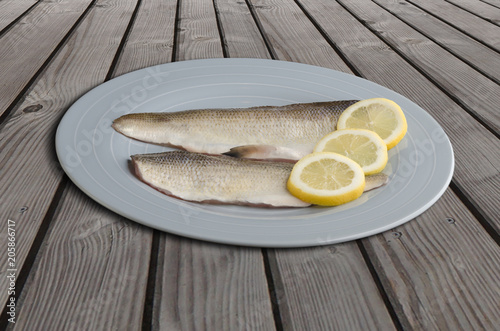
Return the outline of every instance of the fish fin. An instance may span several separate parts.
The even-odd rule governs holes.
[[[224,155],[240,158],[245,158],[261,160],[276,161],[295,162],[300,159],[302,155],[296,151],[290,148],[268,145],[244,145],[231,148],[228,152],[222,153]]]
[[[389,180],[389,178],[386,174],[380,173],[372,175],[369,175],[365,177],[365,185],[364,192],[370,191],[370,190],[378,188],[387,184]]]
[[[276,149],[276,147],[267,145],[245,145],[243,146],[239,146],[231,148],[228,152],[222,154],[225,155],[240,158],[266,158],[265,156],[273,153]]]

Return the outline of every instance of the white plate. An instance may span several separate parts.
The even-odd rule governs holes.
[[[310,246],[343,242],[379,233],[411,220],[431,206],[445,191],[452,177],[454,160],[451,144],[439,124],[421,108],[401,95],[374,83],[354,76],[324,68],[289,62],[254,59],[211,59],[179,62],[151,67],[133,72],[104,83],[83,96],[67,111],[58,128],[56,138],[56,150],[63,168],[75,184],[94,200],[117,213],[147,226],[183,236],[222,243],[267,247],[287,247]],[[141,112],[165,112],[199,108],[230,107],[246,107],[254,105],[281,105],[290,103],[348,99],[364,99],[373,97],[385,97],[398,103],[406,114],[408,125],[408,133],[398,146],[389,151],[389,162],[384,172],[391,177],[387,186],[364,194],[356,201],[337,207],[323,207],[271,209],[236,206],[205,205],[187,202],[166,196],[139,181],[129,170],[129,156],[138,153],[161,152],[168,148],[137,142],[115,132],[110,126],[114,119],[126,113]]]

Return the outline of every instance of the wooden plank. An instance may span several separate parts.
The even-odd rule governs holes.
[[[437,1],[417,0],[411,0],[410,3],[416,5],[443,20],[449,24],[466,33],[489,46],[498,51],[500,51],[500,27],[484,20],[449,3],[441,0]]]
[[[0,72],[2,72],[2,82],[0,86],[0,117],[7,108],[18,96],[21,91],[25,88],[27,83],[40,68],[92,1],[85,1],[57,0],[59,1],[42,2],[10,29],[2,38],[3,46],[0,50]]]
[[[447,51],[424,36],[382,9],[371,1],[359,0],[344,3],[354,15],[365,22],[370,28],[374,30],[390,45],[404,55],[406,59],[423,72],[439,86],[457,99],[471,112],[477,116],[495,131],[500,131],[500,114],[497,109],[500,102],[500,86],[496,83],[485,77],[459,59],[453,56]],[[496,58],[500,59],[497,53]]]
[[[178,38],[176,48],[176,61],[188,60],[206,58],[217,58],[224,57],[214,8],[213,1],[209,0],[190,1],[184,0],[179,0],[180,4],[178,31]]]
[[[187,239],[164,234],[160,243],[160,247],[157,283],[155,293],[155,310],[153,313],[153,330],[275,330],[272,311],[260,249],[221,245]]]
[[[340,7],[332,4],[318,1],[313,3],[309,1],[302,4],[310,10],[314,17],[327,32],[331,31],[330,35],[338,47],[353,61],[353,65],[363,73],[368,73],[369,77],[402,92],[412,95],[416,94],[413,86],[408,86],[404,81],[413,81],[408,78],[398,76],[406,73],[414,78],[419,75],[400,58],[386,47],[374,36],[369,34],[364,27]],[[300,324],[300,319],[296,319],[302,311],[300,307],[304,306],[304,302],[311,304],[321,296],[313,290],[311,295],[315,300],[308,300],[301,296],[300,288],[304,286],[304,282],[296,281],[292,287],[283,289],[286,302],[280,305],[282,313],[289,315],[285,318],[285,323],[290,320],[292,315]],[[293,262],[286,263],[283,256],[278,256],[277,262],[271,264],[280,272],[274,272],[275,277],[286,277],[283,275],[297,275],[299,268],[291,269],[291,265],[299,259],[292,256],[289,260]],[[422,80],[424,91],[430,90],[440,96],[439,101],[448,99],[430,84],[423,82],[427,80],[417,78],[417,82]],[[496,143],[496,138],[489,136],[489,147],[494,147]],[[320,289],[329,293],[333,292],[332,287],[324,286]],[[403,295],[397,298],[403,302],[408,302],[410,298]],[[320,263],[315,260],[309,264],[308,270]],[[492,211],[498,207],[498,203],[490,203]],[[446,107],[454,105],[449,99],[445,103]],[[293,299],[295,291],[300,291],[297,295],[300,299]],[[484,129],[476,126],[474,133]],[[307,273],[303,278],[309,279],[313,277]],[[285,278],[285,284],[291,284],[289,278]],[[304,325],[298,324],[297,329],[304,329]],[[455,197],[453,204],[457,204],[459,200]],[[358,261],[354,256],[348,261]],[[402,67],[402,73],[394,69]],[[460,139],[462,146],[465,150],[464,142]],[[483,143],[476,139],[475,144]],[[352,271],[351,275],[360,274]],[[295,306],[295,310],[287,306]],[[422,98],[430,97],[426,94]],[[469,304],[473,304],[476,297]],[[289,290],[292,294],[285,292]],[[483,229],[482,234],[486,235]],[[303,292],[311,290],[309,288]],[[493,170],[499,171],[493,167]],[[318,251],[322,248],[316,248]],[[457,109],[456,105],[452,106]]]
[[[270,1],[254,0],[249,2],[254,8],[261,23],[265,33],[270,43],[275,57],[280,60],[289,61],[300,62],[313,65],[318,65],[345,72],[350,72],[350,70],[339,56],[335,52],[321,34],[295,3],[288,1],[274,0]],[[293,29],[289,27],[293,25]]]
[[[414,220],[389,232],[363,240],[392,302],[399,316],[406,316],[402,321],[404,329],[421,330],[494,330],[500,323],[500,287],[498,281],[500,270],[500,248],[449,189],[434,207]]]
[[[500,57],[499,53],[479,42],[471,38],[440,20],[428,14],[410,3],[391,0],[376,0],[375,2],[383,7],[412,27],[417,30],[466,62],[487,77],[500,83]]]
[[[71,183],[61,200],[62,207],[55,216],[43,245],[38,254],[38,260],[28,280],[17,310],[17,318],[13,330],[126,330],[140,330],[142,325],[143,302],[145,298],[152,233],[150,229],[129,221],[107,210],[90,199]]]
[[[394,325],[355,242],[351,242],[324,247],[294,249],[272,250],[270,260],[276,285],[276,292],[280,305],[280,311],[283,321],[283,328],[287,330],[395,330]]]
[[[498,306],[498,288],[491,275],[498,274],[498,247],[458,199],[448,190],[445,196],[418,218],[395,230],[377,236],[364,239],[363,243],[368,249],[369,255],[385,288],[390,295],[390,300],[403,327],[409,329],[468,329],[467,325],[479,325],[482,317]],[[333,3],[303,1],[304,6],[325,31],[365,77],[402,93],[422,104],[446,127],[454,144],[458,173],[454,180],[467,179],[471,164],[475,166],[483,158],[482,153],[471,155],[471,146],[487,145],[480,148],[493,149],[498,148],[497,138],[491,137],[486,142],[462,136],[465,130],[472,130],[476,135],[486,130],[470,119],[460,119],[464,114],[450,100],[394,53],[387,49],[378,38],[366,32],[366,28],[341,7]],[[460,279],[456,281],[457,271],[452,267],[448,267],[449,259],[454,253],[466,264],[467,272],[473,270],[475,284],[486,284],[479,291],[486,296],[467,293],[465,296],[460,292],[470,286],[465,274],[460,273]],[[467,224],[458,235],[446,227],[448,217]],[[390,241],[396,241],[401,234],[404,239],[418,241],[409,247],[389,245]],[[478,186],[493,176],[498,176],[498,159],[480,181]],[[488,205],[490,218],[495,221],[498,201],[487,200],[483,205]],[[498,324],[498,312],[494,312],[484,323]],[[472,124],[472,128],[459,127],[455,132],[453,127]],[[439,289],[433,282],[437,280],[443,289]],[[476,308],[480,313],[476,316],[471,316]],[[467,186],[469,192],[478,187]],[[483,186],[479,190],[492,190]],[[446,266],[434,271],[440,265]],[[468,314],[462,318],[461,312]],[[398,261],[395,256],[402,256]],[[412,267],[415,263],[420,267]],[[422,279],[430,281],[425,283]]]
[[[454,150],[456,164],[454,180],[456,184],[463,188],[466,196],[472,200],[475,205],[480,206],[480,211],[497,231],[500,231],[500,221],[497,216],[498,205],[495,197],[500,196],[500,189],[498,183],[498,176],[500,163],[498,139],[477,122],[438,88],[431,83],[410,65],[395,53],[390,50],[378,37],[366,33],[366,28],[355,18],[339,5],[332,3],[327,3],[320,5],[316,2],[309,4],[303,3],[329,36],[365,78],[385,86],[411,99],[432,115],[442,126],[451,140]],[[371,7],[369,2],[351,1],[342,1],[343,5],[360,15],[359,19],[366,20],[371,17],[367,11],[371,9],[377,12],[380,8]],[[344,15],[335,15],[340,12]],[[359,40],[362,35],[363,41]]]
[[[479,0],[479,1],[489,4],[498,8],[500,8],[500,0]]]
[[[274,282],[283,328],[289,330],[375,329],[386,330],[394,329],[394,325],[358,248],[354,242],[328,247],[321,247],[287,250],[269,250],[269,260]],[[264,32],[280,60],[289,60],[318,65],[350,73],[349,68],[325,40],[316,28],[293,1],[251,1],[264,28]],[[294,30],[288,27],[294,25]]]
[[[449,2],[482,18],[491,22],[495,24],[500,24],[500,8],[491,5],[484,2],[479,1],[461,0],[446,0]]]
[[[271,58],[264,41],[247,5],[244,1],[219,0],[215,0],[216,7],[218,16],[221,23],[222,34],[224,35],[224,39],[229,57],[252,58]]]
[[[106,5],[94,7],[42,75],[25,99],[17,107],[0,132],[0,195],[2,200],[0,212],[0,225],[4,227],[8,219],[16,221],[17,233],[16,261],[18,270],[22,268],[27,255],[60,184],[63,174],[56,157],[54,147],[54,137],[58,122],[68,107],[85,92],[104,81],[128,22],[126,18],[131,16],[136,0],[112,4],[106,1]],[[7,256],[3,254],[0,258],[0,288],[6,285]],[[1,291],[0,302],[4,303],[7,298],[7,291]],[[0,230],[1,240],[6,240],[6,232]],[[18,212],[23,206],[29,209],[23,213]]]
[[[274,324],[262,257],[260,249],[255,249],[218,245],[195,241],[163,233],[160,237],[155,287],[154,307],[151,327],[156,330],[177,329],[239,330],[274,330]],[[116,75],[147,66],[159,64],[170,61],[172,48],[164,45],[171,45],[174,31],[173,16],[174,1],[160,3],[156,2],[142,3],[122,54],[116,71]],[[188,17],[198,17],[199,13],[190,11],[188,4],[183,8],[185,20],[181,25],[182,30],[185,25],[195,27],[191,32],[183,34],[182,44],[177,47],[178,59],[187,59],[191,57],[204,56],[210,57],[223,54],[220,41],[208,40],[206,44],[200,40],[190,38],[199,34],[206,34],[203,27],[216,23],[215,12],[208,1],[198,9],[203,15],[203,24],[190,24]],[[210,36],[219,38],[216,27]],[[198,54],[191,51],[198,47],[203,51]],[[219,50],[212,50],[216,45]]]
[[[33,5],[38,2],[35,0],[4,0],[0,2],[0,31],[1,31],[15,20]]]
[[[177,0],[168,0],[166,1],[148,1],[142,2],[124,48],[122,52],[116,69],[114,73],[115,77],[128,72],[155,65],[170,62],[172,58],[175,22],[175,16]]]

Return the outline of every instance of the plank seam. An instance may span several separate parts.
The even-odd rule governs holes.
[[[142,0],[138,0],[126,29],[118,47],[105,79],[105,81],[110,80],[113,76],[115,72],[122,53],[126,45],[127,41],[136,19],[139,10],[142,4]]]
[[[390,10],[379,3],[375,0],[374,2],[379,6],[389,12],[410,27],[444,49],[451,54],[465,63],[472,68],[480,73],[487,78],[496,83],[500,85],[500,79],[486,72],[465,58],[459,55],[455,52],[449,47],[435,39],[432,35],[426,33],[421,29],[415,25],[409,22],[399,15]],[[472,38],[471,39],[477,42],[478,41]],[[483,42],[480,44],[484,46]],[[470,38],[467,34],[466,37]]]
[[[177,60],[179,44],[180,32],[179,25],[180,27],[181,20],[180,16],[181,10],[181,4],[182,0],[178,0],[177,3],[176,7],[176,11],[174,21],[174,29],[173,44],[172,51],[171,62],[176,62]]]
[[[228,44],[225,35],[221,18],[220,17],[220,13],[216,0],[212,0],[215,13],[217,26],[222,49],[223,57],[225,58],[229,57]]]
[[[69,178],[65,175],[64,175],[56,190],[56,191],[40,225],[36,235],[16,279],[16,296],[15,294],[17,309],[22,309],[22,304],[19,300],[24,290],[27,280],[36,261],[40,249],[49,230],[52,221],[60,203],[64,190],[66,189]],[[5,330],[9,322],[7,313],[8,311],[7,306],[5,306],[0,317],[0,330]]]
[[[410,0],[406,0],[406,1],[420,9],[430,15],[450,26],[466,35],[494,51],[498,53],[500,52],[500,50],[497,49],[483,41],[477,38],[466,31],[451,23],[441,18],[435,14],[423,8],[417,4],[416,4]]]
[[[254,5],[249,1],[251,0],[245,0],[245,1],[253,19],[261,36],[266,47],[270,55],[271,59],[275,60],[279,58],[271,43],[266,33],[264,32],[265,30],[259,18]]]
[[[15,25],[23,18],[32,11],[35,7],[39,5],[40,1],[41,2],[43,1],[39,0],[27,9],[18,17],[10,23],[3,28],[0,32],[0,38]]]
[[[487,4],[495,8],[500,8],[500,6],[498,6],[495,4],[493,4],[483,0],[481,0],[479,1]]]
[[[309,19],[313,25],[330,46],[356,76],[361,76],[360,71],[356,67],[335,43],[312,15],[307,10],[299,0],[295,0],[295,2],[305,15]]]
[[[494,128],[490,126],[487,122],[482,116],[478,114],[471,108],[464,103],[450,92],[449,92],[437,81],[429,74],[423,69],[411,61],[412,60],[401,51],[396,48],[393,44],[388,41],[378,32],[353,13],[346,7],[342,1],[337,2],[357,20],[370,31],[385,44],[418,72],[428,80],[442,92],[452,100],[458,105],[467,113],[483,126],[487,130],[491,133],[497,138],[500,139],[500,132],[497,132]],[[394,16],[392,13],[388,12],[390,14]],[[382,6],[381,8],[385,10]]]
[[[393,322],[396,330],[401,331],[405,330],[403,326],[394,307],[391,302],[388,294],[385,289],[376,269],[371,260],[367,250],[361,240],[356,240],[359,249],[366,265],[377,288],[380,295]]]
[[[272,273],[271,266],[267,249],[262,249],[262,253],[264,266],[265,276],[267,281],[270,300],[271,302],[273,317],[275,323],[275,327],[277,331],[283,331],[283,323],[276,291],[276,285]]]
[[[32,86],[38,79],[41,73],[45,71],[45,70],[70,38],[74,32],[83,21],[90,11],[94,6],[97,0],[93,0],[78,19],[77,19],[75,23],[57,45],[51,53],[50,53],[45,61],[35,73],[32,78],[28,81],[25,87],[20,91],[18,95],[0,116],[0,132],[3,128],[3,126],[12,115],[15,108],[16,110],[17,103],[23,99],[28,91],[32,88]]]
[[[478,221],[479,223],[496,243],[500,246],[500,234],[494,225],[494,222],[483,211],[466,192],[461,185],[452,180],[450,187],[452,190]]]
[[[485,21],[494,25],[500,26],[499,24],[491,19],[483,17],[476,13],[466,8],[465,8],[459,4],[448,1],[450,0],[446,0],[444,1],[460,9]],[[491,4],[487,4],[489,5],[493,7]]]
[[[151,246],[151,251],[146,289],[144,301],[144,305],[142,325],[142,331],[151,330],[155,327],[153,326],[154,320],[153,322],[154,299],[156,287],[156,280],[158,272],[158,261],[160,236],[160,232],[156,230],[153,230],[153,234]]]

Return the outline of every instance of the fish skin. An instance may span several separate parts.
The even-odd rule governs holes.
[[[302,201],[290,194],[285,186],[293,167],[292,163],[242,159],[221,155],[208,155],[183,151],[171,151],[162,153],[148,154],[137,154],[131,156],[133,166],[137,177],[154,188],[168,195],[188,201],[207,203],[246,205],[264,207],[306,207],[311,205]],[[385,185],[387,178],[386,174],[378,176],[366,176],[367,188],[373,188]]]
[[[291,104],[282,106],[263,106],[244,108],[212,109],[202,109],[163,113],[135,113],[122,116],[116,119],[112,125],[115,130],[128,137],[145,142],[181,148],[188,151],[209,154],[218,154],[227,153],[232,156],[245,157],[260,159],[275,159],[298,160],[302,157],[312,152],[315,145],[323,136],[335,130],[338,118],[347,107],[353,104],[358,100],[335,101]],[[251,149],[245,148],[252,145]]]

